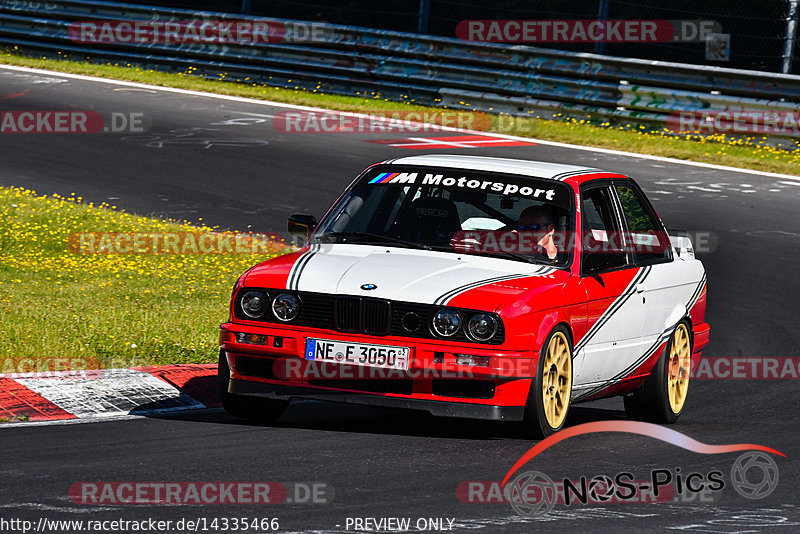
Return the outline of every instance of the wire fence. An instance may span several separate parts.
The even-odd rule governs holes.
[[[128,0],[133,3],[236,13],[247,12],[252,15],[320,22],[450,37],[456,37],[461,21],[574,21],[578,20],[639,21],[714,21],[714,35],[709,44],[706,39],[682,40],[666,40],[658,42],[580,42],[570,39],[565,42],[514,42],[575,52],[591,52],[623,57],[707,65],[772,72],[800,73],[800,42],[788,47],[794,60],[790,64],[785,62],[788,17],[793,0],[673,0],[669,2],[653,0],[372,0],[367,3],[354,0]]]

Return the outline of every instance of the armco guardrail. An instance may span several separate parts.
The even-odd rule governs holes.
[[[52,54],[59,52],[114,62],[132,63],[185,73],[191,66],[193,74],[341,94],[379,94],[389,98],[515,115],[593,117],[625,123],[665,126],[668,117],[674,112],[777,112],[789,115],[800,111],[800,76],[581,54],[523,46],[476,43],[444,38],[335,25],[315,26],[314,39],[298,42],[208,44],[126,43],[92,44],[70,40],[69,25],[78,21],[187,21],[191,20],[256,21],[263,19],[231,14],[200,12],[85,0],[54,0],[42,2],[23,0],[0,0],[0,44]],[[795,130],[770,134],[791,137]],[[294,21],[278,21],[284,24],[311,24]]]

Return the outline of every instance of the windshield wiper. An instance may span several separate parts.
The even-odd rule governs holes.
[[[314,239],[331,238],[337,238],[342,237],[346,238],[351,237],[372,239],[381,242],[389,242],[403,245],[412,248],[416,248],[428,250],[433,250],[430,246],[424,244],[392,237],[388,236],[363,232],[331,232],[322,234],[314,237]]]

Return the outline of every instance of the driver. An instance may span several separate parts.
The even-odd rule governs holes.
[[[554,241],[553,236],[555,230],[555,226],[553,216],[547,208],[541,205],[526,207],[520,215],[519,222],[516,230],[522,232],[534,232],[537,237],[542,236],[538,243],[540,252],[547,255],[549,259],[554,260],[558,253],[558,248]]]

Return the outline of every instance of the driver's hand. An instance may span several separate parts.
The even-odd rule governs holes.
[[[558,253],[558,249],[554,242],[553,236],[555,229],[551,229],[538,243],[538,245],[544,248],[546,252],[549,259],[555,259]]]

